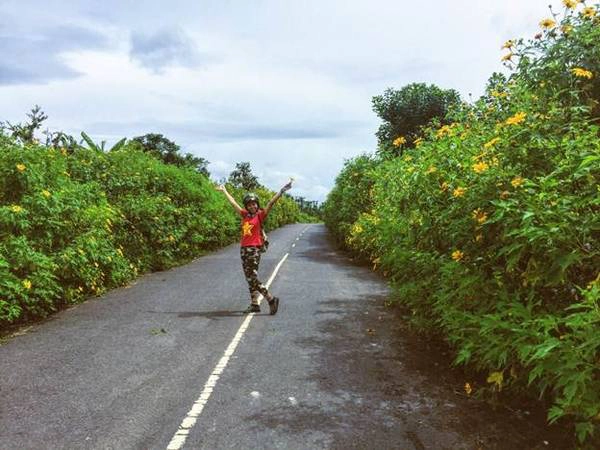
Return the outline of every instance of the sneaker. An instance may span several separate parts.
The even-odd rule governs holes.
[[[279,304],[279,299],[278,297],[274,297],[271,299],[272,300],[268,302],[270,311],[270,315],[274,315],[277,313]]]
[[[250,304],[246,310],[245,309],[244,314],[255,313],[261,312],[260,311],[260,306],[257,304]]]

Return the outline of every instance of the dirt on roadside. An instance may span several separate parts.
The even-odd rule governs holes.
[[[341,433],[337,435],[334,448],[396,448],[388,428],[401,419],[403,439],[411,443],[415,449],[448,449],[561,450],[577,448],[572,432],[564,427],[547,425],[542,405],[526,401],[520,405],[513,404],[494,407],[474,397],[478,384],[468,379],[461,369],[451,367],[452,360],[449,349],[441,342],[431,341],[414,333],[407,325],[400,308],[387,306],[385,297],[373,297],[358,303],[335,298],[322,301],[323,312],[334,310],[344,312],[344,320],[322,321],[321,331],[325,332],[328,342],[320,342],[320,348],[328,350],[320,352],[321,367],[329,367],[344,372],[344,377],[334,377],[328,371],[313,375],[322,389],[334,392],[352,392],[361,400],[364,413],[377,417],[366,431],[359,415],[351,415],[357,418],[355,427],[360,433]],[[473,391],[469,396],[464,389],[467,382],[471,384]],[[376,436],[388,436],[386,442],[378,442]]]

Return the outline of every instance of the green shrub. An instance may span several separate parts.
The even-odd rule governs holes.
[[[484,96],[472,105],[465,105],[447,117],[450,124],[425,130],[425,139],[399,158],[379,163],[373,171],[372,209],[342,220],[334,213],[326,217],[333,234],[341,233],[350,247],[388,275],[400,301],[412,310],[414,321],[420,327],[441,332],[456,350],[456,364],[467,364],[489,373],[487,390],[527,393],[544,396],[552,403],[547,419],[573,418],[575,432],[582,443],[597,431],[600,418],[600,322],[599,273],[600,142],[598,82],[600,75],[600,20],[581,14],[582,5],[576,12],[568,11],[559,28],[552,25],[533,41],[507,42],[516,71],[508,78],[496,74],[491,78]],[[335,211],[336,205],[350,201],[354,193],[345,194],[348,176],[343,172],[326,203],[326,210]]]
[[[368,155],[362,155],[346,161],[344,167],[336,179],[335,185],[323,207],[323,214],[325,222],[338,242],[344,244],[353,224],[361,213],[370,210],[372,205],[371,194],[374,181],[372,170],[378,165],[378,159]]]
[[[240,221],[224,197],[207,177],[191,168],[167,165],[132,144],[119,145],[117,150],[106,153],[96,148],[75,148],[68,152],[33,144],[20,144],[5,136],[0,136],[0,327],[26,320],[43,317],[65,305],[82,301],[90,295],[99,295],[111,288],[122,285],[144,272],[164,269],[187,262],[205,252],[238,240]],[[300,219],[300,209],[292,199],[284,198],[275,206],[265,226],[274,228]],[[260,187],[258,193],[266,202],[274,193]]]

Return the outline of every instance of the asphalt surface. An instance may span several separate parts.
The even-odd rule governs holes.
[[[385,305],[389,292],[384,280],[334,249],[322,225],[293,224],[270,233],[271,247],[260,264],[261,280],[266,281],[284,255],[289,253],[270,289],[282,299],[277,316],[269,316],[266,303],[253,318],[182,448],[189,449],[389,449],[562,448],[538,424],[493,412],[460,393],[463,381],[454,375],[444,378],[445,368],[428,344],[409,338],[398,317]],[[145,275],[131,285],[62,312],[0,346],[0,449],[166,449],[246,316],[242,314],[249,301],[236,244],[172,270]]]

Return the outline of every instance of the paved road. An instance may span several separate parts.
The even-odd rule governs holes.
[[[360,448],[442,449],[477,448],[483,443],[492,443],[491,448],[533,448],[542,441],[535,431],[528,441],[505,441],[512,424],[489,428],[488,417],[438,382],[435,365],[425,353],[398,337],[398,319],[383,305],[388,294],[385,282],[366,268],[354,264],[330,245],[322,225],[295,224],[271,232],[271,247],[261,263],[261,278],[266,281],[284,255],[289,252],[270,289],[282,299],[279,313],[273,317],[264,312],[253,317],[182,447],[186,449],[337,449]],[[241,313],[248,301],[236,244],[180,267],[143,276],[134,284],[65,311],[0,347],[0,449],[166,449],[245,319]],[[427,375],[417,351],[434,370],[434,376]]]

